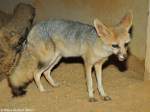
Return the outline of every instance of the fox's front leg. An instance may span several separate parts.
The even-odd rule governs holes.
[[[93,102],[98,101],[94,98],[93,89],[93,83],[91,74],[92,70],[92,65],[87,63],[85,63],[86,76],[87,82],[88,91],[89,97],[89,101],[91,102]]]
[[[98,85],[98,89],[100,93],[105,101],[111,100],[111,97],[107,96],[107,95],[104,90],[102,82],[102,64],[104,63],[100,62],[98,64],[97,62],[94,66],[95,68],[97,81]]]

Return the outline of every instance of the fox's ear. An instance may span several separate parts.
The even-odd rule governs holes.
[[[97,19],[94,19],[94,26],[98,35],[103,38],[110,37],[111,33],[107,27],[108,26],[105,26],[102,22]]]
[[[124,27],[125,29],[129,30],[132,25],[133,17],[133,15],[131,11],[129,12],[126,13],[126,14],[122,19],[120,23],[120,25]]]

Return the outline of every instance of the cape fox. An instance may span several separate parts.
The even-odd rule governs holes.
[[[121,62],[127,58],[127,45],[130,41],[130,37],[128,32],[132,24],[133,15],[129,12],[122,19],[119,24],[112,27],[107,26],[97,19],[94,20],[94,26],[74,21],[66,20],[60,20],[54,19],[42,22],[34,26],[30,32],[27,39],[27,43],[26,47],[23,52],[20,60],[18,64],[9,77],[10,84],[13,95],[16,96],[22,95],[26,93],[25,86],[28,82],[34,79],[40,91],[45,91],[40,81],[40,78],[42,74],[45,76],[49,83],[53,86],[57,86],[57,84],[52,78],[50,73],[52,69],[59,61],[63,57],[80,57],[83,59],[86,73],[87,84],[89,99],[91,101],[97,101],[94,97],[93,90],[92,78],[91,73],[93,67],[95,68],[98,87],[98,89],[104,100],[109,100],[111,99],[104,91],[102,83],[102,65],[108,57],[112,54],[116,54]]]

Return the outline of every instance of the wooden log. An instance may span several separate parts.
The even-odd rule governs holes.
[[[149,11],[148,20],[147,31],[147,35],[146,46],[146,50],[145,63],[145,67],[144,80],[147,81],[145,80],[150,80],[150,0],[149,2]]]
[[[32,25],[33,20],[35,15],[35,9],[30,5],[25,4],[21,3],[19,4],[18,4],[14,10],[14,12],[13,16],[9,22],[5,26],[0,29],[0,80],[1,80],[8,75],[9,75],[11,70],[14,65],[14,64],[18,59],[18,55],[23,48],[23,46],[26,40],[27,35]]]

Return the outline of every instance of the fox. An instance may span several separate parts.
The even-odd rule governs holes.
[[[81,57],[83,59],[86,77],[87,83],[87,87],[89,99],[90,102],[94,102],[98,100],[94,96],[93,88],[92,73],[92,68],[94,67],[96,75],[97,83],[97,87],[100,94],[103,100],[108,102],[112,98],[106,94],[103,87],[102,78],[102,67],[103,63],[107,60],[110,55],[115,54],[121,62],[127,59],[128,52],[128,45],[131,40],[130,36],[129,31],[132,25],[133,17],[132,12],[126,13],[118,24],[110,26],[103,24],[99,19],[95,18],[92,26],[87,24],[76,21],[61,19],[50,19],[46,21],[43,21],[34,25],[29,34],[27,38],[27,43],[25,48],[21,55],[20,60],[14,69],[9,77],[9,82],[13,96],[21,96],[26,94],[26,88],[29,82],[34,80],[36,84],[38,89],[42,92],[46,91],[45,90],[40,80],[41,76],[44,75],[47,80],[52,86],[57,87],[58,83],[51,77],[51,72],[55,65],[59,62],[61,58],[77,57]]]

